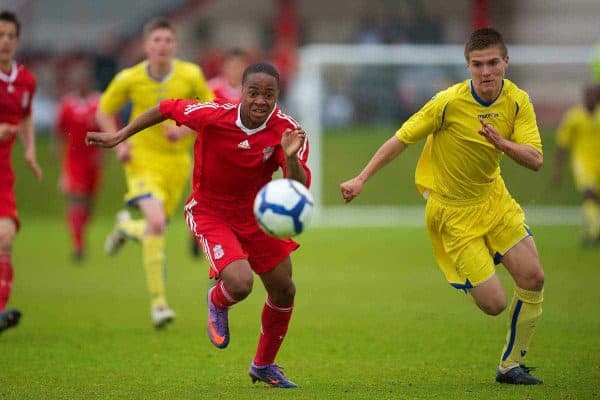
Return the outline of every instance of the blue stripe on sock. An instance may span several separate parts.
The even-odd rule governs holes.
[[[513,348],[516,335],[516,326],[518,318],[523,302],[520,300],[518,300],[512,317],[510,331],[510,336],[506,351],[503,355],[502,360],[503,362],[507,359]]]

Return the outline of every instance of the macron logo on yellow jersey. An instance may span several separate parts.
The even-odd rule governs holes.
[[[477,116],[479,120],[480,119],[490,119],[497,118],[499,117],[499,113],[487,113],[485,114],[480,114]]]

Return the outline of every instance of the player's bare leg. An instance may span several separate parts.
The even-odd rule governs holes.
[[[228,322],[228,311],[231,306],[244,299],[250,294],[253,284],[253,275],[249,262],[244,259],[234,261],[226,266],[221,273],[216,285],[208,291],[207,300],[208,312],[207,331],[210,341],[217,347],[222,349],[228,346],[230,338]]]
[[[11,259],[12,244],[16,235],[17,230],[15,222],[12,219],[4,217],[0,219],[0,332],[17,325],[21,316],[21,312],[15,309],[9,310],[4,310],[9,300],[10,296],[13,279],[13,271]]]
[[[541,384],[543,381],[530,374],[531,369],[523,365],[523,360],[526,355],[538,321],[542,313],[544,274],[533,238],[526,237],[509,250],[502,258],[502,262],[515,281],[515,293],[510,306],[508,318],[509,327],[505,346],[503,350],[496,378],[497,382],[513,384]]]
[[[298,386],[287,378],[275,361],[276,356],[285,337],[292,314],[296,289],[292,277],[292,265],[289,255],[272,270],[259,275],[267,292],[267,298],[263,307],[261,319],[261,332],[256,354],[249,370],[249,374],[253,382],[262,381],[273,387],[284,388],[294,388]]]

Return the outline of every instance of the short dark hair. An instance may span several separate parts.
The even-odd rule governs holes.
[[[8,11],[1,11],[0,14],[0,21],[4,21],[7,22],[12,23],[15,25],[16,29],[16,34],[18,38],[20,35],[20,22],[17,17],[15,13]]]
[[[477,50],[482,50],[492,46],[496,46],[500,48],[503,57],[505,57],[508,53],[502,34],[493,28],[481,28],[472,32],[469,39],[465,45],[464,55],[466,60],[468,61],[470,52]]]
[[[238,47],[234,47],[227,50],[224,55],[224,60],[237,57],[244,58],[248,57],[248,53],[242,49]]]
[[[159,18],[154,18],[145,23],[143,27],[143,37],[146,38],[154,31],[158,29],[166,29],[170,30],[175,34],[175,29],[169,20],[163,17],[157,17]]]
[[[247,80],[247,78],[250,74],[259,73],[264,73],[270,75],[275,78],[278,89],[280,86],[280,77],[279,73],[275,67],[271,64],[264,62],[258,62],[252,64],[245,69],[243,74],[242,81],[242,85],[244,86]]]

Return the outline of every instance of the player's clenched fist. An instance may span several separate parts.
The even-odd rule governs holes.
[[[340,188],[342,196],[346,204],[351,201],[361,193],[364,182],[360,178],[356,177],[351,179],[340,184]]]
[[[113,133],[103,132],[88,132],[86,136],[86,144],[88,145],[107,148],[115,146],[121,142],[126,138],[118,132]]]

